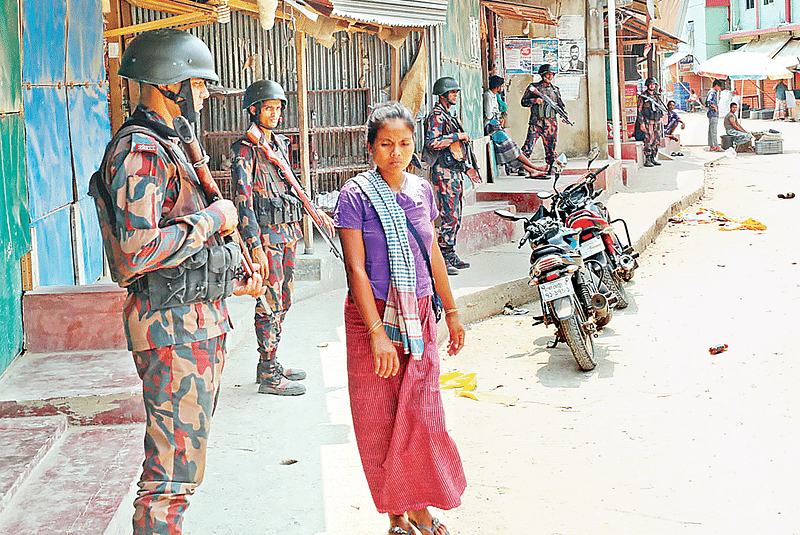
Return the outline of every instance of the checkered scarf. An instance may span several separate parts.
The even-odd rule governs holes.
[[[377,213],[386,237],[390,271],[390,283],[383,317],[384,329],[392,342],[403,347],[406,354],[410,353],[415,360],[421,360],[424,347],[421,322],[418,311],[416,293],[416,274],[415,261],[408,239],[407,219],[404,211],[398,204],[394,193],[376,170],[362,172],[353,179],[359,186],[375,209]]]

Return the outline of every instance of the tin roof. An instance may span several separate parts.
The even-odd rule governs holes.
[[[326,6],[330,9],[330,16],[344,18],[378,25],[406,27],[424,27],[445,24],[448,4],[448,0],[312,0],[308,3],[316,7]]]

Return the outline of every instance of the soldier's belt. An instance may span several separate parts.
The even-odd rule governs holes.
[[[128,293],[141,293],[148,296],[151,310],[161,310],[194,303],[218,301],[232,295],[237,273],[241,263],[241,251],[238,244],[230,242],[223,245],[216,245],[203,248],[178,266],[171,268],[164,268],[147,273],[127,287]]]
[[[253,196],[254,209],[260,225],[272,225],[295,222],[301,220],[303,216],[303,207],[302,202],[293,195],[289,194],[283,194],[279,196],[265,197],[258,195]]]

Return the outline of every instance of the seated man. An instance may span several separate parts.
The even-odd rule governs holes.
[[[730,105],[730,112],[724,117],[724,127],[727,135],[732,136],[734,145],[738,147],[739,145],[748,144],[747,152],[754,152],[754,148],[750,144],[753,138],[752,134],[748,133],[740,124],[736,116],[738,106],[736,102],[732,102]]]
[[[691,90],[691,94],[688,100],[688,111],[693,112],[702,109],[702,104],[700,101],[699,97],[694,90]]]
[[[681,129],[685,129],[685,123],[680,118],[675,110],[676,104],[674,100],[670,100],[667,104],[668,114],[666,118],[666,124],[664,132],[666,137],[678,142],[678,138],[674,134],[674,133],[680,123]]]

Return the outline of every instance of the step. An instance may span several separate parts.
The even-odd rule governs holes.
[[[21,418],[0,418],[0,515],[11,500],[24,481],[37,466],[58,439],[67,430],[67,419],[63,416],[51,416],[49,417]]]
[[[640,141],[631,140],[621,142],[621,152],[623,160],[632,160],[636,162],[639,167],[642,167],[644,163],[644,144]],[[608,149],[609,157],[615,157],[613,143],[610,142]]]
[[[144,425],[134,425],[99,427],[69,427],[53,445],[35,469],[30,473],[0,514],[0,534],[46,535],[69,533],[88,535],[104,535],[117,517],[127,516],[128,534],[133,510],[129,502],[129,490],[139,476],[143,459],[143,445]]]
[[[142,384],[137,375],[131,353],[119,349],[84,352],[23,353],[0,378],[0,418],[65,415],[72,425],[106,425],[146,421],[141,395]]]
[[[514,206],[505,201],[478,202],[463,207],[461,226],[457,235],[456,250],[459,255],[464,256],[492,246],[507,243],[513,239],[515,228],[514,222],[503,220],[493,212],[497,209],[504,209],[514,211]]]

